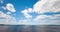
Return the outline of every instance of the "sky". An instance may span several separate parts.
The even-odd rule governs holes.
[[[60,0],[0,0],[0,24],[14,25],[60,25],[59,22],[60,24]]]

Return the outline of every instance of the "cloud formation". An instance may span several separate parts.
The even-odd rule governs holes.
[[[45,15],[41,15],[37,16],[34,20],[38,25],[60,25],[60,14],[55,14],[57,15],[50,15],[52,16]]]
[[[38,1],[33,7],[33,9],[36,13],[40,13],[51,12],[60,12],[60,0],[40,0],[42,1]]]
[[[27,10],[24,10],[25,12],[24,12],[24,15],[28,14],[29,16],[30,14],[28,14],[28,13],[34,13],[34,12],[38,14],[42,14],[35,17],[33,20],[32,23],[34,23],[35,25],[60,25],[59,23],[60,23],[60,14],[47,15],[43,13],[52,12],[52,13],[57,13],[57,12],[60,12],[60,0],[39,0],[37,3],[33,5],[33,9],[31,8],[31,11],[29,12],[29,10],[28,10],[29,8]],[[25,17],[27,17],[26,15]],[[25,14],[25,13],[27,13]],[[33,16],[31,15],[31,16]],[[33,24],[32,25],[33,25]]]
[[[26,18],[32,18],[32,15],[28,14],[32,12],[32,8],[29,8],[24,10],[20,13],[23,13]]]
[[[31,8],[25,9],[23,12],[26,18],[30,17],[31,19],[31,15],[27,13],[31,13],[34,12],[38,14],[42,14],[48,12],[60,12],[60,5],[59,7],[60,3],[60,0],[41,0],[39,1],[35,4],[33,5],[33,9]],[[25,11],[25,12],[24,13],[24,11]]]
[[[42,1],[38,1],[33,7],[33,11],[39,14],[40,14],[43,13],[41,14],[48,12],[54,12],[52,13],[56,12],[60,12],[60,0],[40,0]],[[60,24],[60,14],[55,14],[51,15],[47,16],[49,15],[40,15],[38,16],[33,20],[40,24],[43,25],[60,25],[59,22]]]
[[[6,5],[6,9],[10,11],[11,12],[16,12],[16,11],[13,4],[9,3],[7,4]]]
[[[1,10],[0,13],[0,24],[13,24],[11,25],[16,24],[15,21],[16,23],[15,19],[16,20],[15,18],[2,12]]]
[[[47,15],[46,15],[43,13],[50,12],[60,12],[60,0],[41,0],[40,2],[40,0],[35,4],[34,3],[33,8],[29,8],[22,11],[21,13],[23,13],[23,14],[26,18],[22,20],[17,21],[19,22],[14,21],[17,20],[13,17],[9,15],[7,15],[12,13],[10,12],[16,12],[15,8],[14,8],[13,4],[9,3],[5,5],[7,6],[5,7],[2,6],[3,9],[6,9],[10,11],[9,13],[8,11],[6,15],[5,13],[4,15],[4,13],[0,11],[0,24],[7,24],[12,25],[10,24],[15,25],[60,25],[60,14]],[[33,16],[28,13],[34,13],[34,12],[38,14],[44,14],[42,15],[37,15],[34,19]],[[29,18],[30,20],[28,20]],[[32,19],[33,20],[31,20],[31,19]]]

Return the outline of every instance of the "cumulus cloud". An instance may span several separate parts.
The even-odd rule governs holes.
[[[60,12],[60,5],[59,7],[60,3],[60,0],[39,0],[38,2],[33,5],[33,9],[31,8],[25,9],[23,12],[26,18],[31,18],[33,16],[27,13],[29,13],[34,12],[38,14],[39,14],[43,13],[41,14],[48,12]]]
[[[0,24],[12,24],[12,25],[16,24],[15,21],[16,23],[15,19],[16,20],[15,18],[2,12],[1,10],[0,12]]]
[[[11,12],[16,12],[16,11],[13,4],[9,3],[7,4],[6,5],[6,9],[10,11]]]
[[[33,9],[36,13],[40,13],[51,12],[60,12],[60,0],[40,0],[42,1],[38,1],[33,7]]]
[[[52,12],[52,13],[60,12],[60,6],[59,5],[60,5],[60,0],[39,0],[39,1],[33,5],[33,9],[32,8],[29,8],[22,11],[22,12],[26,18],[29,18],[30,17],[31,18],[32,15],[29,14],[29,13],[34,13],[34,12],[38,14],[42,14],[35,17],[34,19],[33,18],[31,22],[34,23],[34,25],[60,25],[59,23],[60,23],[60,14],[46,15],[44,13],[46,13],[46,12]],[[28,16],[30,16],[28,17]],[[30,25],[30,24],[29,25]],[[32,25],[33,25],[33,24]]]
[[[28,8],[30,9],[26,9],[21,12],[22,13],[23,13],[26,18],[32,18],[32,15],[28,14],[32,12],[32,8]]]
[[[60,0],[40,0],[42,1],[38,1],[33,7],[33,11],[39,14],[40,14],[43,13],[41,14],[48,12],[60,12]],[[36,21],[37,24],[44,25],[60,25],[59,22],[60,24],[60,14],[55,14],[51,15],[47,16],[49,15],[40,15],[35,18],[34,21]]]

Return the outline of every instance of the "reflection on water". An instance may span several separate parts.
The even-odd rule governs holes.
[[[60,25],[0,25],[0,32],[60,32]]]

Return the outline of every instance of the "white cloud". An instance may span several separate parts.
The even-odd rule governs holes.
[[[5,11],[6,9],[6,7],[2,6],[1,9],[2,7]]]
[[[56,15],[58,14],[54,15],[48,16],[46,15],[42,15],[38,16],[33,20],[39,25],[60,25],[60,14]]]
[[[60,25],[60,14],[55,14],[57,15],[50,15],[52,16],[44,15],[40,15],[35,18],[31,20],[30,18],[29,20],[27,19],[19,20],[17,23],[17,25]]]
[[[42,15],[36,16],[36,18],[35,19],[32,19],[32,21],[31,22],[33,22],[31,23],[28,21],[30,23],[29,25],[31,25],[31,24],[33,25],[34,24],[34,25],[60,25],[59,23],[60,23],[60,14],[54,14],[54,15],[45,15],[44,13],[46,13],[46,12],[60,12],[60,0],[40,0],[33,6],[33,9],[32,8],[29,8],[22,11],[22,12],[26,18],[31,18],[32,17],[32,15],[30,15],[29,13],[34,13],[34,12],[38,14],[41,14],[42,13]],[[25,22],[27,24],[27,22]],[[24,21],[23,21],[24,22]],[[33,24],[32,23],[33,23]]]
[[[11,12],[7,12],[6,14],[11,14]]]
[[[12,24],[12,25],[16,24],[16,19],[13,17],[4,13],[1,11],[0,12],[0,24]]]
[[[40,0],[42,1],[38,1],[34,6],[33,9],[36,13],[40,13],[51,12],[60,12],[60,0]]]
[[[11,12],[16,12],[15,8],[14,8],[13,4],[9,3],[7,4],[6,5],[6,9],[10,11]]]
[[[33,6],[33,10],[32,8],[30,8],[23,10],[22,14],[23,13],[25,14],[23,15],[27,18],[33,18],[31,17],[33,16],[28,13],[33,13],[34,12],[38,14],[41,14],[42,12],[42,14],[46,12],[60,12],[60,5],[59,7],[60,3],[60,0],[40,0]]]
[[[22,19],[24,20],[19,20],[17,23],[17,25],[39,25],[37,23],[30,19],[29,20],[27,19]]]
[[[34,12],[32,8],[28,8],[27,11],[28,9],[28,13]]]
[[[22,12],[26,18],[32,18],[32,15],[28,14],[32,12],[32,9],[30,8],[28,9],[26,9],[22,11]]]

